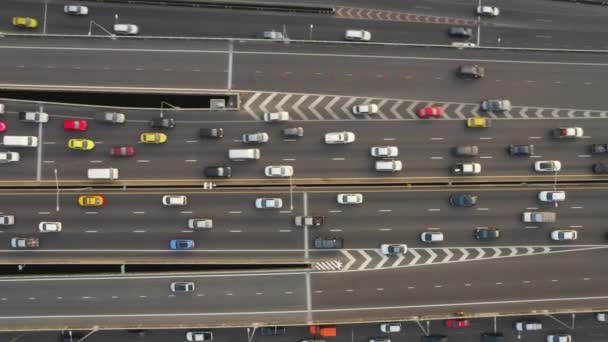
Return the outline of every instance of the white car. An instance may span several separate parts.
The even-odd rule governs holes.
[[[265,175],[268,177],[274,177],[278,178],[291,177],[293,176],[293,167],[289,165],[278,165],[276,166],[266,166],[265,169]]]
[[[571,342],[572,340],[571,335],[569,334],[548,334],[546,338],[546,341],[549,342]]]
[[[538,199],[543,202],[553,202],[564,201],[566,198],[566,193],[563,191],[540,191],[538,194]]]
[[[379,107],[375,104],[367,104],[365,105],[357,105],[352,108],[352,113],[356,115],[371,114],[377,114]]]
[[[596,320],[600,322],[604,322],[608,321],[608,314],[605,312],[597,312],[595,318],[596,316]]]
[[[375,170],[381,172],[397,172],[402,171],[403,167],[402,162],[399,160],[377,160],[375,163]]]
[[[188,228],[191,229],[209,229],[213,228],[213,220],[211,219],[195,218],[193,218],[188,220]]]
[[[500,11],[498,7],[490,6],[481,6],[477,7],[477,14],[481,16],[486,16],[495,17],[499,15]]]
[[[281,198],[257,198],[255,201],[255,207],[258,209],[278,209],[282,208],[283,204],[283,202]]]
[[[18,113],[18,117],[20,121],[39,123],[46,123],[49,121],[49,117],[48,113],[42,112],[30,112],[24,111],[26,112],[20,112]]]
[[[5,112],[5,105],[2,103],[0,103],[0,114],[4,114]]]
[[[394,146],[373,146],[370,150],[370,154],[372,157],[383,158],[391,158],[396,157],[399,155],[399,151],[398,147]]]
[[[326,144],[342,144],[353,143],[355,140],[355,134],[351,132],[347,132],[345,131],[343,132],[336,132],[326,133],[324,139]]]
[[[162,197],[162,204],[166,206],[183,206],[187,205],[187,197],[184,195],[166,195]]]
[[[560,241],[577,240],[578,234],[576,230],[553,230],[551,233],[551,239],[555,241]]]
[[[258,132],[256,133],[246,133],[242,135],[242,141],[243,143],[254,144],[259,144],[268,142],[269,138],[269,135],[265,132]]]
[[[0,215],[0,226],[4,226],[13,225],[15,221],[14,215]]]
[[[129,35],[136,35],[139,33],[139,29],[137,25],[131,24],[114,24],[113,29],[116,34]]]
[[[263,115],[263,120],[266,122],[282,122],[287,121],[290,119],[289,114],[287,111],[281,111],[277,112],[265,112]]]
[[[420,236],[420,240],[427,243],[440,242],[444,241],[444,234],[441,232],[422,232]]]
[[[84,16],[88,15],[89,11],[88,7],[87,6],[73,5],[65,5],[64,8],[64,13],[70,15]]]
[[[20,160],[20,154],[17,152],[0,152],[0,163],[3,163],[16,162]]]
[[[561,162],[559,161],[553,160],[555,161],[538,161],[534,163],[534,170],[538,172],[556,172],[561,170]]]
[[[401,255],[406,253],[407,251],[407,245],[405,244],[381,244],[380,249],[382,254],[387,255]]]
[[[558,139],[570,139],[579,138],[583,137],[584,133],[583,129],[580,127],[563,127],[561,128],[557,128],[553,130],[553,136]]]
[[[371,39],[371,34],[369,31],[361,30],[346,30],[344,39],[348,41],[370,41]]]
[[[380,326],[380,331],[384,333],[397,333],[402,331],[402,324],[398,322],[388,322],[386,323],[381,323]]]
[[[363,203],[363,195],[358,193],[340,193],[342,194],[337,194],[337,203],[342,204],[359,204]]]
[[[208,342],[213,341],[213,333],[212,331],[208,331],[192,330],[193,331],[188,331],[186,334],[186,338],[188,342]]]
[[[60,232],[62,229],[62,223],[60,222],[40,222],[39,225],[39,231],[42,232]]]
[[[478,46],[474,43],[470,42],[452,42],[452,46],[460,48],[469,47],[475,47]]]

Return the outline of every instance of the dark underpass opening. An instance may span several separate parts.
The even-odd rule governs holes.
[[[230,271],[278,271],[287,270],[292,271],[297,270],[304,271],[309,269],[310,265],[306,263],[296,264],[215,264],[211,265],[205,264],[127,264],[123,265],[117,264],[30,264],[0,265],[0,276],[27,275],[56,275],[79,274],[121,274],[130,275],[142,273],[164,273],[187,272],[207,272]]]

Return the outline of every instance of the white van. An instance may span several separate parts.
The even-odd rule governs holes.
[[[236,161],[252,160],[259,159],[260,157],[260,150],[258,149],[229,149],[228,154],[229,159]]]
[[[375,164],[375,168],[377,171],[386,172],[395,172],[402,171],[402,162],[398,160],[384,160],[380,161],[376,161]]]
[[[4,136],[3,139],[3,143],[5,146],[24,147],[38,147],[38,138],[34,136]]]
[[[88,169],[88,179],[101,180],[115,180],[119,178],[119,170],[116,168],[92,168]]]

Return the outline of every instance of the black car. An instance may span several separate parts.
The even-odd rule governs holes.
[[[166,117],[157,117],[159,118],[154,118],[149,121],[149,126],[152,128],[168,129],[176,127],[175,126],[175,120],[174,118]]]
[[[443,335],[430,335],[426,336],[422,336],[421,341],[424,342],[448,342],[448,340],[447,336]]]
[[[608,165],[600,162],[593,165],[592,168],[593,173],[598,174],[604,174],[608,173]]]
[[[526,145],[515,145],[512,144],[508,145],[508,151],[509,155],[514,156],[526,156],[533,155],[534,153],[534,145],[530,144]]]
[[[495,228],[476,228],[474,231],[474,237],[479,240],[489,240],[498,239],[500,236],[500,230]]]
[[[207,138],[218,139],[223,138],[223,129],[221,128],[200,128],[199,131],[199,137],[202,138]]]
[[[608,144],[592,144],[591,147],[591,153],[600,154],[604,153],[608,153]]]
[[[463,65],[465,66],[461,66],[458,70],[458,75],[463,78],[473,78],[475,79],[484,77],[485,73],[485,68],[477,65]]]
[[[206,177],[215,178],[231,178],[231,167],[229,166],[213,166],[211,167],[206,167],[204,170],[204,174]]]
[[[344,243],[343,242],[343,238],[335,237],[317,237],[314,241],[314,245],[313,243],[314,248],[319,249],[336,249],[343,248]]]
[[[454,156],[461,157],[473,157],[478,155],[479,151],[479,150],[478,146],[472,145],[460,145],[462,146],[457,146],[452,149],[452,152]]]
[[[464,37],[468,38],[473,36],[473,32],[472,28],[460,27],[450,27],[448,31],[448,35],[455,37]]]
[[[449,197],[449,203],[451,206],[458,207],[471,207],[476,205],[477,203],[478,196],[474,195],[464,194],[454,194]]]
[[[260,332],[261,336],[269,336],[284,335],[286,332],[286,328],[282,326],[275,326],[271,327],[262,327],[260,328]]]

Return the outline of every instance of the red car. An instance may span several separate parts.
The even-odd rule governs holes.
[[[88,124],[86,120],[64,120],[63,124],[64,128],[64,130],[69,131],[86,131],[88,128]]]
[[[0,133],[5,132],[6,132],[7,128],[7,126],[5,122],[0,121]]]
[[[466,328],[470,326],[470,320],[466,319],[449,319],[445,321],[445,324],[447,328]]]
[[[110,156],[123,157],[127,157],[135,155],[135,151],[134,147],[130,146],[120,146],[118,147],[110,147],[109,152]]]
[[[421,118],[425,118],[434,117],[439,118],[442,116],[443,112],[443,108],[439,106],[434,106],[436,107],[427,107],[419,108],[418,111],[418,117]]]

